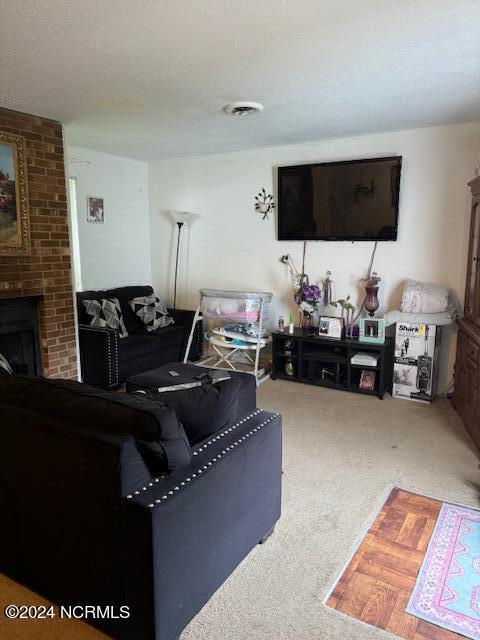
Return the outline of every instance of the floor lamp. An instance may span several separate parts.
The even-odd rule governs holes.
[[[176,309],[177,281],[178,271],[179,256],[180,242],[182,229],[185,225],[190,228],[201,216],[198,214],[173,210],[169,212],[178,229],[177,238],[176,250],[175,267],[174,290],[173,309]]]

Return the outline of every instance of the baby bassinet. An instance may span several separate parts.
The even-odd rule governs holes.
[[[235,322],[239,330],[234,331],[230,324],[227,331],[222,332],[217,326],[210,335],[206,337],[214,353],[197,364],[199,365],[248,372],[255,376],[258,384],[269,376],[259,369],[260,352],[270,340],[269,336],[264,333],[264,322],[269,316],[269,304],[272,299],[272,294],[268,292],[256,292],[207,289],[200,289],[200,301],[194,317],[185,355],[184,362],[188,360],[191,344],[196,323],[201,319],[205,321],[214,320]],[[247,366],[239,369],[236,364],[239,354],[242,354],[243,364]],[[238,338],[233,336],[238,333]]]

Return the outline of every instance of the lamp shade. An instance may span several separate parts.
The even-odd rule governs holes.
[[[179,223],[184,224],[190,227],[201,217],[199,214],[183,211],[170,210],[169,213],[175,223]]]

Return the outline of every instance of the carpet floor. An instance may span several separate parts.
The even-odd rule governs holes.
[[[284,423],[284,463],[282,516],[271,538],[252,552],[186,629],[181,640],[357,640],[392,638],[392,634],[368,626],[326,606],[323,601],[354,549],[379,511],[393,484],[447,500],[478,506],[480,474],[477,455],[456,413],[447,401],[438,399],[431,406],[384,396],[385,400],[284,381],[269,381],[260,386],[258,401],[260,407],[281,412]]]
[[[446,400],[438,400],[431,406],[386,397],[382,402],[375,398],[283,381],[269,381],[259,387],[258,406],[282,413],[284,425],[283,513],[274,533],[265,544],[254,549],[182,634],[182,640],[361,640],[393,637],[387,632],[367,626],[326,606],[324,600],[358,542],[379,511],[393,484],[425,494],[478,507],[480,475],[478,457],[455,412]],[[94,640],[102,636],[93,630],[88,637],[82,624],[81,635],[63,633],[63,639],[90,638]],[[14,636],[41,640],[55,637],[42,632],[39,624],[36,635]],[[0,602],[5,602],[5,581],[0,580]]]

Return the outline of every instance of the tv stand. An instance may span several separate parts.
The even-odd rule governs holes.
[[[272,353],[273,358],[271,378],[294,381],[341,390],[376,396],[383,400],[384,393],[392,389],[394,342],[393,337],[387,337],[384,344],[372,344],[360,342],[356,339],[344,338],[340,340],[327,338],[317,335],[307,335],[297,327],[293,334],[277,332],[273,333]],[[358,352],[373,352],[378,358],[377,366],[371,366],[352,364],[350,359]],[[375,382],[372,390],[360,388],[361,370],[375,372]]]

